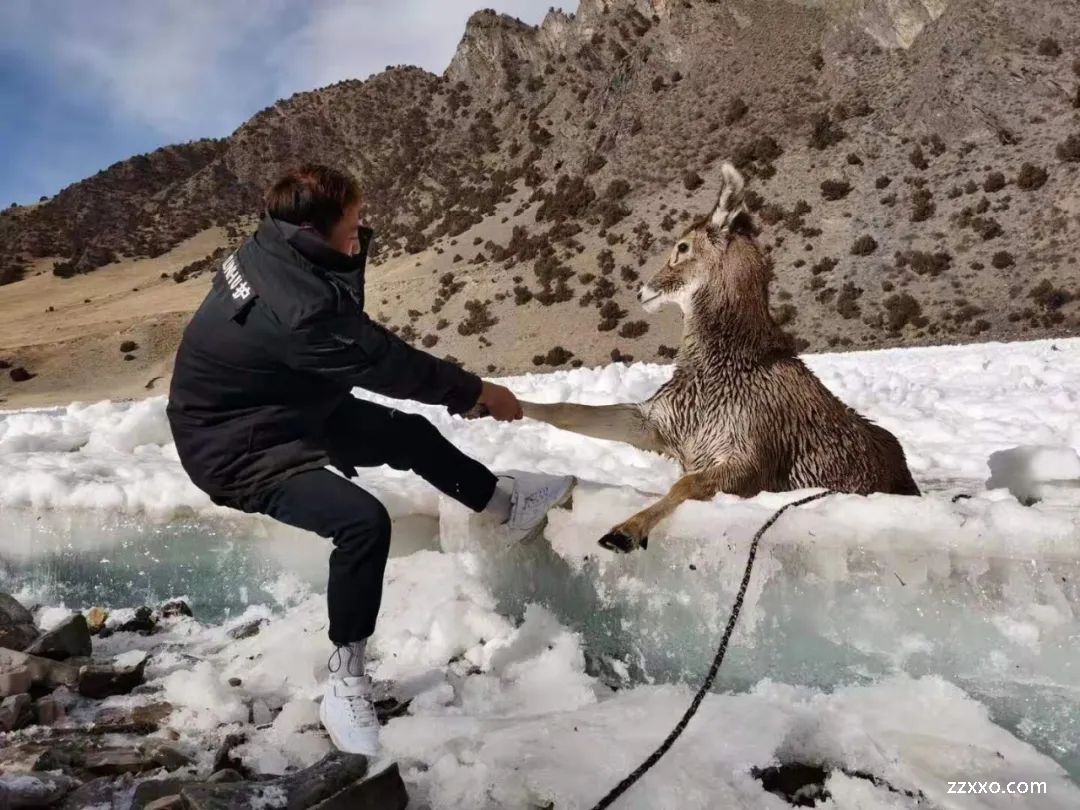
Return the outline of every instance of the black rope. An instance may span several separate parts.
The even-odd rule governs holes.
[[[638,767],[595,805],[591,810],[603,810],[609,807],[663,757],[682,733],[695,714],[712,685],[724,658],[729,641],[741,610],[750,579],[760,539],[764,534],[788,509],[805,505],[836,493],[830,491],[824,491],[786,504],[776,511],[765,524],[761,526],[751,541],[745,571],[717,652],[707,675],[689,707],[673,730],[658,748]]]

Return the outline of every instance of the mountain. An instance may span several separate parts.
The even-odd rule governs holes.
[[[719,162],[731,158],[748,175],[760,236],[774,263],[773,302],[778,317],[807,350],[1072,335],[1080,325],[1080,23],[1072,0],[714,0],[582,0],[575,14],[552,10],[537,28],[487,10],[475,13],[444,76],[396,66],[366,81],[347,81],[294,96],[260,112],[228,138],[169,147],[119,163],[41,203],[0,213],[0,278],[14,289],[35,281],[48,296],[122,265],[124,287],[170,305],[171,325],[136,369],[168,358],[185,311],[196,305],[214,262],[254,224],[263,187],[292,161],[315,160],[347,167],[362,180],[381,247],[370,274],[372,312],[409,339],[486,372],[669,356],[680,334],[676,315],[643,316],[634,301],[635,286],[661,266],[678,231],[711,207]],[[0,326],[0,343],[16,347],[14,362],[51,362],[43,342],[14,344]],[[135,297],[125,298],[140,322],[156,317]],[[26,302],[22,311],[44,319],[49,301]],[[124,332],[124,318],[109,318],[111,334]],[[67,336],[64,357],[78,351],[78,342]]]

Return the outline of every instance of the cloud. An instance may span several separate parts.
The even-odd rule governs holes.
[[[40,0],[5,0],[0,11],[0,47],[38,61],[55,76],[57,86],[99,103],[106,115],[152,127],[171,140],[226,134],[259,109],[286,95],[348,78],[364,78],[390,64],[415,64],[440,73],[448,64],[470,13],[482,2],[531,22],[539,22],[551,0],[360,0],[260,0],[254,3],[213,0],[114,0],[93,4]]]

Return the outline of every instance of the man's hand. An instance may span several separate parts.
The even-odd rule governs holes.
[[[483,381],[481,393],[474,411],[485,412],[500,421],[515,421],[523,418],[523,409],[515,395],[507,388],[487,381]]]

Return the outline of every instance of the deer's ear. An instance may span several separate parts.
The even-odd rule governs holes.
[[[725,162],[721,168],[721,182],[718,200],[710,218],[710,225],[720,231],[724,231],[729,228],[739,214],[745,211],[744,194],[745,181],[740,172],[729,162]]]

